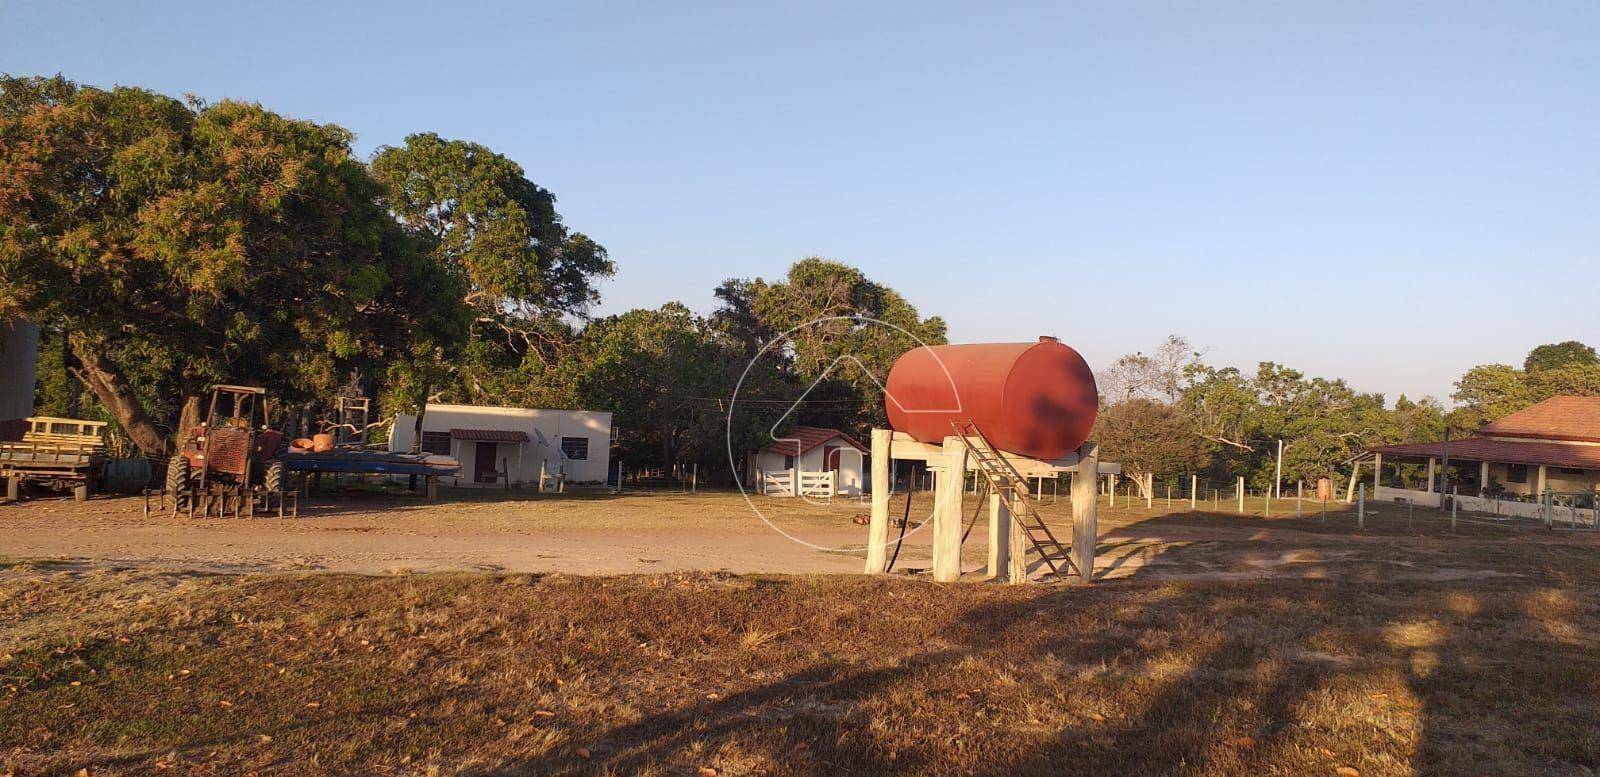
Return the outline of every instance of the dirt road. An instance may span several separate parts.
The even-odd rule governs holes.
[[[0,558],[43,558],[78,562],[239,572],[324,571],[378,574],[460,570],[608,574],[711,570],[745,573],[855,573],[861,570],[866,529],[853,520],[866,517],[868,506],[848,499],[830,503],[756,497],[751,503],[738,493],[597,493],[542,496],[474,492],[451,494],[437,504],[393,496],[331,495],[308,500],[299,519],[190,519],[165,515],[143,516],[138,498],[98,498],[85,503],[50,498],[0,506]],[[1444,532],[1438,524],[1370,509],[1365,529],[1357,533],[1350,517],[1336,512],[1325,524],[1318,519],[1270,518],[1119,505],[1101,508],[1098,576],[1105,578],[1144,576],[1215,579],[1349,576],[1469,577],[1488,572],[1474,565],[1432,563],[1442,544],[1544,541],[1549,533],[1463,527],[1458,535]],[[918,501],[897,569],[927,568],[929,532],[915,528],[929,506]],[[966,514],[977,519],[965,548],[965,568],[980,576],[985,559],[987,523],[970,496]],[[1045,515],[1060,526],[1069,521],[1065,505],[1045,506]],[[1594,537],[1573,536],[1563,540],[1594,544]]]

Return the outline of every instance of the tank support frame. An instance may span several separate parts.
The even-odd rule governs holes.
[[[875,428],[871,434],[871,509],[865,573],[882,574],[887,563],[893,461],[924,461],[934,477],[935,504],[931,519],[934,581],[953,582],[961,578],[962,496],[967,472],[976,472],[983,478],[982,466],[969,449],[969,442],[960,436],[947,436],[940,445],[921,442],[902,432]],[[1073,568],[1087,572],[1071,579],[1091,583],[1097,533],[1096,490],[1099,475],[1120,471],[1119,465],[1100,463],[1095,445],[1086,442],[1078,451],[1060,459],[1042,460],[997,451],[1017,474],[1027,479],[1056,477],[1063,472],[1072,472],[1073,519],[1071,551]],[[1011,517],[1007,499],[991,492],[989,499],[989,543],[986,579],[1025,583],[1042,568],[1050,572],[1043,558],[1027,559],[1028,540],[1023,523]]]

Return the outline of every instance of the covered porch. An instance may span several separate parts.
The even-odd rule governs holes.
[[[1600,444],[1522,441],[1470,438],[1459,441],[1377,446],[1352,459],[1353,473],[1351,488],[1370,471],[1371,497],[1383,501],[1400,500],[1433,507],[1442,506],[1444,494],[1507,502],[1541,502],[1551,496],[1579,506],[1592,506],[1600,481]]]

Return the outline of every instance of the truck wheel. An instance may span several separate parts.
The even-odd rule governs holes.
[[[285,479],[285,472],[284,463],[280,460],[273,460],[267,465],[263,481],[264,489],[268,492],[274,493],[283,491]]]
[[[166,492],[173,500],[175,510],[186,505],[187,498],[190,490],[190,479],[189,464],[186,458],[181,455],[176,455],[171,458],[167,469],[165,484]]]

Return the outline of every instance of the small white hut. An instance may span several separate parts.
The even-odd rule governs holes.
[[[867,488],[866,480],[868,448],[838,429],[798,426],[793,431],[750,456],[747,478],[757,492],[771,496],[861,496]]]

